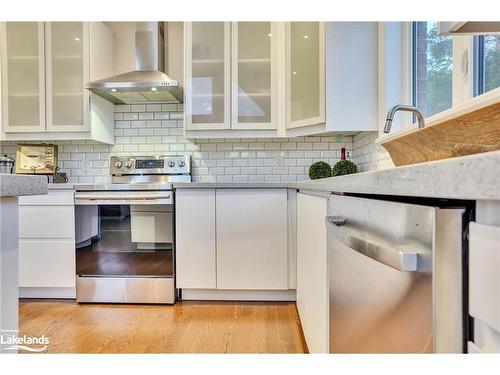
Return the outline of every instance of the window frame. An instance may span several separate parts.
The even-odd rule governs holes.
[[[411,65],[409,70],[411,75],[409,80],[411,85],[410,90],[412,106],[417,107],[417,36],[416,38],[417,30],[417,23],[421,21],[410,21],[409,34],[410,32],[411,54],[409,61]],[[456,50],[455,42],[455,38],[451,38],[451,45],[452,49],[451,54],[452,74],[451,78],[452,82],[451,93],[451,106],[445,110],[429,115],[423,112],[424,118],[432,117],[452,108],[457,104],[455,101],[458,96],[456,92],[455,81],[455,77],[457,73],[457,64],[458,66],[457,58],[455,54]],[[417,119],[414,113],[411,120],[415,123]],[[439,32],[439,22],[437,22],[438,26],[437,32]],[[430,22],[429,20],[424,22]]]
[[[485,54],[485,46],[486,36],[492,36],[499,37],[495,34],[487,34],[485,35],[475,35],[473,38],[473,51],[474,55],[473,60],[473,97],[476,97],[496,89],[497,88],[493,88],[488,90],[486,88],[486,83]]]

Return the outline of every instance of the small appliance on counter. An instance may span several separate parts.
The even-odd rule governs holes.
[[[16,159],[17,161],[16,166],[16,174],[41,174],[50,175],[54,174],[57,164],[58,146],[53,144],[20,144],[17,146]]]
[[[8,174],[12,174],[15,163],[15,160],[7,155],[7,154],[2,155],[4,156],[0,156],[0,173]]]

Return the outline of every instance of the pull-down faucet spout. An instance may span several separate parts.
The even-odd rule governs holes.
[[[418,123],[418,127],[419,129],[424,128],[425,124],[423,116],[421,111],[417,108],[413,106],[405,105],[395,105],[388,112],[384,129],[384,133],[389,133],[391,129],[392,123],[394,116],[397,111],[406,111],[415,113]]]

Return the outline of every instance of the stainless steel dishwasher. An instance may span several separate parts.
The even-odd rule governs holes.
[[[329,309],[330,353],[459,353],[463,352],[462,259],[462,235],[464,208],[446,208],[356,197],[331,195],[328,215]]]

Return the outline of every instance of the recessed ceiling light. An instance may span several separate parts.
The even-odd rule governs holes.
[[[75,37],[74,40],[76,41],[80,41],[80,38],[79,37]]]
[[[157,90],[157,88],[156,87],[152,87],[151,90],[151,91],[156,92]]]
[[[304,35],[304,38],[307,39],[310,37],[308,35]]]
[[[295,71],[291,74],[296,75],[298,73]]]
[[[269,32],[268,37],[271,37],[272,35],[272,33],[270,33]]]
[[[113,88],[109,91],[113,92],[117,92],[117,89]]]

